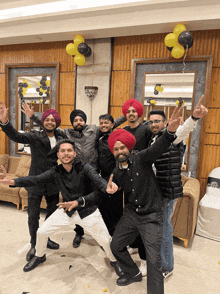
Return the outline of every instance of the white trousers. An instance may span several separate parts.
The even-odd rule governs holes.
[[[58,209],[49,217],[48,217],[40,227],[37,232],[36,256],[41,257],[46,253],[47,243],[49,235],[50,236],[55,232],[63,228],[71,225],[78,224],[82,226],[86,232],[94,238],[104,249],[107,256],[111,261],[116,261],[111,251],[110,247],[110,243],[111,237],[99,211],[98,207],[93,213],[82,219],[80,217],[77,211],[70,217],[65,213],[64,214],[63,209]]]

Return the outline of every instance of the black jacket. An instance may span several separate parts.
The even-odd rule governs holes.
[[[57,160],[52,160],[47,157],[48,153],[51,149],[50,141],[45,131],[44,130],[40,131],[35,130],[25,133],[20,133],[14,128],[10,122],[6,124],[1,126],[3,131],[9,138],[11,140],[18,143],[29,144],[31,151],[31,164],[29,172],[29,175],[38,175],[46,171],[52,167],[57,165]],[[57,193],[57,189],[56,191],[53,184],[45,184],[45,186],[38,187],[33,189],[27,189],[28,191],[32,191],[36,193],[43,194],[51,195]],[[58,141],[66,137],[65,134],[56,129],[54,133],[57,141]]]
[[[47,183],[54,182],[57,188],[61,193],[64,201],[71,201],[75,200],[79,201],[79,205],[84,204],[81,197],[84,196],[85,198],[85,207],[80,206],[73,210],[69,212],[67,211],[68,216],[72,216],[76,209],[82,219],[83,218],[94,212],[97,208],[99,197],[96,191],[92,192],[94,187],[102,191],[102,193],[106,194],[107,182],[102,178],[98,174],[95,170],[90,164],[86,163],[78,162],[74,162],[72,169],[69,173],[63,168],[62,164],[49,170],[41,175],[35,176],[22,177],[15,179],[15,186],[11,187],[29,187],[41,185]]]
[[[181,178],[181,170],[183,157],[185,149],[183,142],[176,145],[172,144],[168,147],[166,151],[158,158],[154,164],[156,169],[156,177],[163,196],[164,197],[172,199],[183,197],[183,190]],[[163,130],[156,135],[156,140],[163,134]],[[155,138],[154,135],[152,139]],[[152,143],[151,139],[150,145]]]
[[[161,137],[151,146],[148,148],[138,152],[138,151],[131,152],[128,162],[129,162],[127,169],[120,169],[118,165],[113,172],[113,181],[120,186],[123,190],[125,194],[125,205],[129,206],[139,214],[147,214],[157,212],[162,212],[164,205],[163,198],[154,173],[152,169],[152,165],[163,153],[175,139],[177,136],[172,135],[165,131]]]

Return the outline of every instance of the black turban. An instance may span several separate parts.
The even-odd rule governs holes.
[[[72,111],[70,115],[70,119],[72,126],[74,121],[74,120],[76,116],[80,116],[85,122],[86,124],[87,118],[87,117],[85,113],[81,110],[77,109],[76,109]]]

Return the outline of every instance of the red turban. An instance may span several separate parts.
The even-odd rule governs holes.
[[[124,104],[122,108],[122,111],[125,117],[126,117],[126,115],[130,106],[131,106],[135,109],[138,114],[138,115],[140,118],[143,114],[143,105],[136,99],[130,99],[128,100],[124,103]]]
[[[113,154],[113,149],[116,142],[119,141],[122,143],[130,150],[135,146],[136,142],[136,140],[134,136],[129,132],[123,129],[117,129],[111,133],[108,139],[108,144],[111,151]]]
[[[58,128],[61,123],[61,119],[59,115],[55,109],[49,109],[47,110],[43,113],[41,120],[42,122],[43,123],[47,116],[48,117],[50,115],[52,115],[54,118],[56,122],[56,125]]]

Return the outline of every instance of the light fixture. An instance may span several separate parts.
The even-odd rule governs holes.
[[[85,86],[84,91],[85,89],[85,94],[87,95],[90,100],[92,100],[95,96],[98,90],[98,87],[94,86]]]

